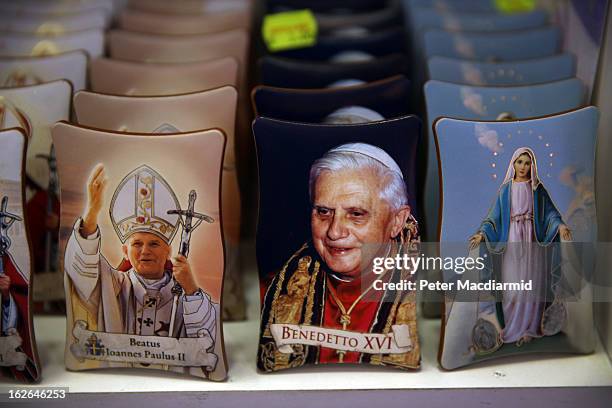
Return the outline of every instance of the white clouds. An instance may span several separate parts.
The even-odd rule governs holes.
[[[475,136],[477,137],[479,144],[486,148],[492,152],[497,153],[503,152],[503,148],[499,140],[498,133],[494,130],[490,129],[484,124],[475,124]]]

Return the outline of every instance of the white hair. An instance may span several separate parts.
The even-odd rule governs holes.
[[[384,200],[389,204],[393,211],[397,211],[403,206],[408,205],[408,192],[401,173],[383,164],[389,160],[394,161],[384,150],[362,143],[354,143],[340,146],[329,151],[322,157],[314,162],[310,169],[309,184],[310,201],[314,202],[315,186],[318,178],[324,171],[334,172],[344,170],[354,170],[365,169],[372,170],[381,184],[380,193],[380,198]],[[380,158],[376,158],[368,154],[353,151],[355,146],[360,146],[367,147],[369,151],[376,148],[377,154]],[[350,148],[347,151],[342,149],[346,147]]]

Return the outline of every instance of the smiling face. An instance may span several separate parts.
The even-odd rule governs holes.
[[[530,180],[531,176],[531,169],[532,161],[530,155],[526,153],[523,153],[516,159],[514,163],[515,177],[515,181],[525,181]]]
[[[170,257],[171,247],[155,234],[143,232],[137,232],[130,236],[127,242],[122,247],[124,255],[127,257],[135,271],[144,278],[149,279],[160,279],[163,275],[166,262]]]
[[[401,231],[410,212],[409,207],[405,206],[394,212],[390,205],[380,197],[380,187],[382,182],[371,169],[348,169],[334,172],[324,171],[317,178],[313,193],[313,207],[311,215],[311,225],[314,247],[330,269],[345,279],[354,279],[360,276],[363,267],[369,265],[374,257],[379,255],[393,237],[397,236]]]

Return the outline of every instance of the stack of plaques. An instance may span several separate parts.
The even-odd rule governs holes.
[[[561,52],[561,30],[549,24],[549,16],[546,11],[537,9],[518,13],[506,14],[498,11],[489,0],[464,2],[452,1],[439,2],[435,8],[427,1],[407,0],[404,4],[407,17],[410,22],[413,54],[421,68],[416,80],[423,87],[428,125],[428,135],[426,139],[426,165],[423,196],[426,203],[424,207],[425,239],[431,242],[438,240],[441,203],[439,169],[432,127],[437,118],[446,117],[476,120],[510,120],[530,118],[558,113],[584,106],[586,90],[582,82],[575,78],[575,64],[573,55]],[[426,315],[438,316],[440,308],[432,298],[426,297],[424,310]]]
[[[253,5],[250,0],[185,2],[92,0],[0,2],[2,29],[0,33],[0,107],[4,144],[2,170],[10,171],[1,193],[9,200],[2,208],[3,263],[7,282],[2,277],[2,299],[8,316],[2,327],[2,361],[12,363],[14,376],[28,381],[40,378],[30,323],[28,285],[32,271],[37,273],[36,299],[45,303],[34,305],[44,311],[67,311],[66,366],[74,370],[107,367],[148,367],[186,373],[219,381],[227,377],[222,334],[221,291],[226,291],[223,315],[235,320],[245,316],[238,257],[241,228],[241,213],[237,171],[240,161],[236,139],[250,140],[247,86],[249,35]],[[26,285],[23,298],[14,296],[12,289]],[[8,194],[21,186],[19,177],[23,177],[24,194]],[[27,155],[16,154],[22,146]]]
[[[356,363],[390,366],[405,369],[418,369],[420,362],[420,351],[416,320],[416,291],[381,290],[375,283],[395,283],[412,279],[409,270],[391,269],[376,277],[368,268],[374,258],[381,255],[400,256],[418,251],[419,232],[416,184],[416,155],[422,123],[410,108],[411,88],[401,14],[397,4],[377,1],[313,1],[267,1],[268,13],[309,7],[318,25],[317,43],[310,47],[282,50],[263,56],[259,62],[261,85],[254,89],[252,96],[256,117],[253,126],[258,156],[260,200],[256,248],[262,295],[262,311],[257,363],[260,371],[269,372],[311,364]]]
[[[467,264],[439,265],[427,278],[446,282],[448,289],[444,291],[444,308],[439,308],[431,292],[425,292],[424,314],[435,317],[443,309],[443,324],[439,354],[441,367],[452,369],[490,358],[525,352],[558,352],[587,353],[593,351],[591,288],[588,278],[594,266],[588,255],[595,240],[595,209],[593,197],[593,167],[598,114],[594,107],[586,107],[586,86],[576,77],[574,56],[561,52],[561,29],[550,24],[548,13],[537,8],[509,14],[497,10],[495,2],[484,0],[430,2],[418,0],[405,0],[404,5],[410,33],[413,56],[422,70],[415,72],[415,81],[422,87],[428,124],[426,177],[424,190],[426,237],[428,241],[439,241],[439,259],[467,260]],[[578,128],[582,137],[574,138]]]
[[[3,239],[9,239],[8,253],[3,253],[3,271],[10,279],[10,296],[4,297],[8,320],[2,323],[3,361],[14,377],[26,381],[33,381],[39,378],[33,335],[30,331],[30,300],[35,299],[34,310],[56,312],[64,310],[63,275],[58,257],[59,201],[59,187],[51,135],[51,126],[57,121],[70,119],[72,92],[87,87],[87,65],[90,58],[100,56],[104,51],[104,31],[110,23],[115,8],[112,0],[75,1],[71,2],[28,0],[21,2],[0,1],[0,127],[3,135],[2,168],[18,178],[13,179],[3,172],[1,196],[6,198],[2,211]],[[21,336],[20,351],[5,345],[14,344],[12,335]],[[33,280],[32,273],[36,274],[36,284],[34,293],[27,287]],[[28,356],[26,360],[17,357],[24,354]],[[10,213],[17,214],[15,219],[10,219]],[[21,146],[26,154],[21,155]],[[23,195],[20,190],[23,184]]]

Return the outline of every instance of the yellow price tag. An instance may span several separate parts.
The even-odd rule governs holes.
[[[266,15],[263,22],[262,29],[263,38],[269,50],[273,52],[291,49],[309,47],[316,44],[318,28],[316,18],[310,10],[297,10]]]
[[[495,0],[495,5],[498,11],[505,13],[511,13],[526,12],[533,11],[536,7],[536,0]]]

